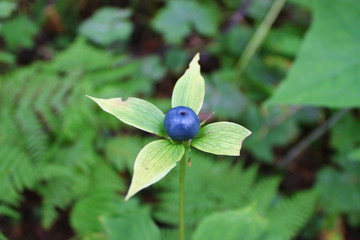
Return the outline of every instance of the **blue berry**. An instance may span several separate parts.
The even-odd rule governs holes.
[[[188,140],[194,138],[198,132],[200,127],[200,121],[198,117],[194,111],[190,108],[182,106],[177,107],[173,108],[166,113],[164,121],[164,125],[167,133],[171,138],[171,139],[179,141]]]

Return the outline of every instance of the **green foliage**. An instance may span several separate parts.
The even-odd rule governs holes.
[[[192,1],[177,0],[175,1],[169,1],[166,7],[160,10],[155,17],[152,23],[153,28],[162,34],[166,41],[170,43],[179,44],[191,33],[193,29],[205,36],[213,36],[217,33],[217,29],[219,24],[219,18],[215,7],[211,5],[207,5]]]
[[[257,129],[249,139],[244,142],[244,148],[249,150],[259,159],[266,162],[270,162],[274,159],[273,148],[279,146],[281,146],[290,142],[298,135],[298,125],[300,113],[291,118],[287,118],[286,115],[291,113],[294,110],[290,108],[283,109],[276,107],[271,108],[266,112],[260,110],[253,106],[248,106],[247,110],[243,113],[244,117],[244,124],[250,128],[248,129]]]
[[[114,42],[123,41],[128,39],[132,31],[133,27],[132,23],[128,19],[132,12],[128,9],[120,10],[116,8],[105,7],[98,10],[91,18],[87,20],[82,23],[79,29],[79,33],[90,40],[96,43],[104,46],[108,46]]]
[[[181,160],[185,153],[185,142],[179,142],[169,139],[164,132],[164,114],[154,105],[142,99],[131,97],[125,100],[121,98],[104,99],[87,96],[92,100],[98,104],[103,110],[118,118],[122,122],[140,129],[168,139],[154,141],[145,146],[136,157],[133,176],[130,188],[125,198],[126,201],[141,190],[157,182],[169,173],[169,171],[175,167],[177,162]],[[218,122],[209,124],[201,129],[196,137],[188,142],[189,145],[206,152],[220,155],[239,156],[242,143],[251,133],[250,131],[240,125],[229,122]],[[205,83],[200,71],[199,58],[199,54],[196,54],[185,73],[177,82],[174,88],[171,103],[173,108],[180,106],[185,106],[192,109],[198,114],[202,106],[205,92]],[[184,184],[183,177],[180,184]]]
[[[242,143],[246,137],[248,137],[251,133],[249,130],[240,125],[234,123],[228,122],[215,122],[207,125],[201,128],[196,138],[193,139],[191,143],[194,147],[202,151],[219,155],[239,156]]]
[[[285,81],[276,91],[274,95],[269,101],[269,103],[279,103],[309,105],[332,107],[340,108],[343,107],[360,107],[359,91],[360,87],[358,79],[360,66],[357,56],[360,54],[360,48],[358,42],[360,36],[358,28],[354,23],[359,21],[360,5],[354,1],[350,0],[337,0],[328,5],[328,1],[324,0],[320,0],[315,2],[314,10],[315,14],[315,20],[303,43],[294,65]]]
[[[304,192],[289,198],[279,199],[278,188],[281,179],[277,177],[265,178],[259,179],[258,170],[255,166],[245,170],[240,164],[233,165],[228,161],[215,161],[211,156],[193,150],[190,155],[192,164],[191,168],[187,169],[186,187],[185,191],[186,203],[186,222],[188,231],[193,232],[199,224],[200,230],[194,234],[195,239],[208,239],[198,232],[228,231],[229,229],[218,228],[203,226],[208,221],[213,221],[211,216],[207,217],[210,214],[217,211],[230,211],[224,215],[229,214],[235,217],[240,214],[241,219],[244,215],[251,214],[250,218],[246,217],[243,222],[228,220],[233,224],[231,228],[236,229],[235,225],[241,229],[248,228],[254,224],[256,225],[259,218],[267,225],[263,233],[267,232],[269,238],[264,239],[279,239],[275,237],[282,235],[283,239],[291,239],[300,229],[313,214],[314,201],[316,197],[316,192]],[[162,190],[158,195],[160,200],[155,209],[154,215],[157,220],[164,223],[170,223],[176,226],[177,222],[177,209],[178,197],[176,187],[178,183],[177,174],[170,173],[163,181],[158,184]],[[177,235],[169,230],[164,230],[163,234],[169,238],[166,239],[177,239],[170,236]],[[222,219],[222,213],[215,213],[213,216],[219,215]],[[287,223],[286,229],[281,227]],[[274,238],[269,237],[274,235]]]
[[[302,41],[300,34],[296,28],[290,25],[283,27],[279,29],[273,29],[269,34],[264,44],[264,48],[268,49],[270,51],[288,56],[293,57],[295,57],[297,53],[300,48]]]
[[[244,112],[248,104],[248,101],[244,94],[237,90],[235,84],[229,81],[225,81],[222,79],[229,79],[232,73],[233,72],[225,70],[223,71],[215,72],[209,77],[212,81],[207,82],[205,99],[205,103],[204,110],[210,112],[215,112],[217,117],[221,119],[235,119]],[[236,103],[237,107],[234,107],[234,103]]]
[[[250,6],[248,11],[248,15],[252,17],[258,21],[261,21],[265,16],[268,10],[271,6],[272,2],[271,0],[255,0]]]
[[[23,199],[22,192],[26,189],[37,192],[42,198],[41,205],[41,220],[44,228],[50,228],[62,211],[75,204],[71,215],[73,226],[79,235],[84,237],[93,235],[98,231],[103,231],[102,225],[98,220],[99,216],[111,213],[118,202],[123,201],[117,193],[125,190],[124,181],[107,162],[112,161],[109,157],[104,159],[96,149],[97,142],[106,142],[108,138],[106,132],[100,128],[107,126],[115,130],[121,129],[116,120],[99,115],[85,96],[85,92],[104,95],[113,94],[113,90],[99,83],[99,79],[121,89],[128,84],[126,80],[142,75],[142,79],[132,84],[132,88],[127,88],[128,94],[144,93],[143,83],[153,81],[144,77],[145,73],[136,67],[143,66],[142,60],[129,62],[92,47],[80,39],[69,48],[61,53],[51,62],[40,62],[6,75],[1,81],[0,98],[0,152],[1,156],[0,167],[0,214],[15,219],[19,218],[17,210]],[[124,67],[119,70],[115,67],[116,63]]]
[[[144,100],[137,98],[131,97],[127,99],[118,98],[104,99],[96,98],[87,96],[94,101],[105,111],[113,115],[123,122],[127,124],[135,127],[150,133],[155,134],[159,136],[166,136],[165,131],[163,123],[165,115],[154,105]]]
[[[113,138],[109,139],[104,147],[106,157],[109,161],[118,171],[122,171],[126,170],[133,171],[134,160],[142,148],[153,139],[149,139],[137,136],[128,136],[124,137],[122,136],[118,136]]]
[[[320,200],[322,206],[324,206],[322,210],[325,214],[325,219],[330,219],[341,215],[345,215],[352,226],[360,226],[360,210],[359,206],[360,192],[360,164],[358,158],[358,147],[360,143],[360,138],[358,134],[354,134],[360,130],[360,123],[356,118],[350,114],[348,114],[331,129],[331,147],[336,150],[336,154],[334,155],[332,160],[336,165],[338,167],[330,166],[322,168],[317,175],[316,187],[318,188],[321,195]]]
[[[240,56],[241,54],[244,50],[248,41],[253,33],[252,29],[247,27],[239,26],[235,26],[223,34],[217,36],[218,40],[217,38],[216,44],[213,45],[211,50],[216,53],[219,54],[226,56]]]
[[[0,240],[7,240],[9,239],[0,232]]]
[[[221,239],[228,240],[245,239],[251,240],[264,239],[264,231],[267,225],[267,221],[257,214],[253,207],[249,207],[241,210],[235,210],[216,213],[205,218],[201,223],[196,231],[194,235],[194,240],[200,240],[205,239],[212,240]]]
[[[325,134],[317,139],[284,169],[276,165],[311,132],[321,126],[326,125],[333,112],[319,107],[262,107],[264,102],[331,107],[358,107],[359,6],[356,1],[294,0],[287,1],[265,39],[262,47],[255,54],[241,78],[234,78],[239,59],[252,36],[275,1],[266,0],[176,1],[145,1],[131,0],[115,6],[113,1],[49,1],[45,0],[23,1],[0,0],[0,239],[37,238],[39,234],[53,238],[54,230],[61,229],[58,239],[72,238],[85,240],[128,239],[160,239],[172,240],[178,238],[178,172],[177,168],[157,184],[125,203],[124,196],[129,186],[135,160],[140,150],[155,139],[133,128],[128,128],[114,117],[104,113],[86,98],[85,94],[105,98],[120,96],[124,99],[135,97],[146,99],[164,112],[171,108],[169,97],[176,80],[181,76],[196,51],[202,53],[200,62],[206,83],[206,95],[199,115],[202,120],[215,113],[208,121],[234,121],[250,129],[253,133],[244,143],[241,158],[216,158],[193,150],[190,154],[192,167],[186,169],[186,239],[226,239],[230,235],[238,232],[237,237],[247,234],[243,239],[256,238],[273,240],[292,239],[344,239],[357,234],[360,225],[359,194],[360,130],[358,109],[352,109]],[[312,184],[320,195],[315,217],[309,221],[317,193],[313,191],[297,191]],[[254,236],[250,236],[253,228],[258,228]],[[293,194],[285,197],[284,192]]]
[[[233,240],[245,238],[251,240],[258,240],[262,239],[267,240],[284,239],[293,239],[295,233],[301,229],[312,214],[313,210],[314,202],[316,195],[314,192],[304,192],[297,195],[290,199],[283,200],[280,204],[275,205],[275,210],[268,210],[268,213],[260,214],[257,210],[257,206],[256,204],[237,210],[232,210],[213,214],[205,218],[200,224],[194,235],[194,240],[207,239],[216,239]]]
[[[107,239],[112,240],[126,239],[139,240],[160,240],[160,232],[158,227],[154,223],[147,212],[141,211],[135,209],[131,211],[127,211],[122,214],[115,217],[105,217],[103,220],[104,227],[107,231]]]
[[[360,198],[360,177],[360,166],[359,162],[348,162],[343,159],[343,163],[344,167],[340,170],[337,170],[331,167],[329,167],[322,169],[318,176],[317,185],[320,190],[321,194],[321,204],[326,207],[326,212],[331,215],[334,214],[348,214],[350,222],[353,226],[360,225],[360,208],[359,204]]]
[[[16,8],[17,7],[17,3],[15,2],[6,1],[2,1],[1,3],[0,1],[0,19],[1,19],[9,17]],[[1,24],[0,26],[1,28]]]
[[[169,171],[175,167],[177,162],[181,160],[182,157],[185,153],[185,148],[182,143],[178,143],[172,142],[168,140],[157,140],[150,143],[143,148],[139,153],[135,161],[134,172],[130,188],[127,194],[125,199],[127,200],[135,194],[142,189],[151,185],[162,179]]]
[[[268,217],[271,223],[268,230],[269,238],[274,240],[279,238],[284,239],[293,239],[298,231],[306,224],[309,219],[313,214],[315,203],[318,193],[313,190],[308,190],[310,191],[299,192],[290,198],[284,199],[277,204],[274,208],[269,210]]]
[[[311,10],[313,6],[313,2],[315,1],[312,0],[291,0],[289,1],[300,6],[308,9]]]
[[[1,52],[0,50],[0,63],[3,64],[13,65],[15,62],[15,56],[10,53],[5,52]]]
[[[339,153],[337,154],[346,155],[358,147],[360,143],[360,135],[353,133],[356,133],[360,131],[360,124],[357,118],[356,117],[351,115],[352,114],[348,114],[331,129],[331,136],[330,143],[333,149],[334,148]]]
[[[197,115],[200,111],[201,107],[202,107],[205,94],[205,82],[203,77],[202,77],[199,63],[200,55],[196,54],[193,59],[189,65],[189,67],[179,80],[177,81],[175,86],[173,90],[171,102],[173,108],[179,106],[184,106],[193,109]]]
[[[3,36],[8,48],[14,51],[20,48],[31,48],[34,43],[33,39],[39,30],[38,26],[30,19],[27,16],[21,15],[15,17],[4,22],[1,26],[1,30],[0,35]]]

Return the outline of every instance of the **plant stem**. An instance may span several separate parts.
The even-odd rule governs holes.
[[[287,0],[275,0],[267,14],[255,33],[250,40],[243,53],[241,57],[237,63],[235,69],[234,81],[240,80],[241,76],[252,58],[262,43],[271,27],[281,10],[286,1]]]
[[[185,199],[185,178],[186,158],[186,150],[180,162],[180,168],[179,187],[179,235],[180,233],[179,238],[181,240],[185,240],[185,205],[184,207]]]
[[[307,148],[316,140],[322,136],[328,130],[346,115],[350,110],[348,109],[344,109],[337,112],[330,118],[327,121],[317,128],[303,139],[294,147],[288,152],[280,163],[279,165],[283,167],[287,166],[288,165],[294,160],[295,160],[297,156]]]

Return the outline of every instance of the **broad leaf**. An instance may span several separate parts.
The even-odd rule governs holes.
[[[125,199],[127,200],[139,191],[147,187],[163,178],[171,169],[175,167],[177,162],[181,159],[185,151],[184,145],[174,143],[168,140],[158,140],[150,143],[143,148],[138,155],[135,161],[134,172],[130,188]]]
[[[105,7],[100,9],[90,18],[82,23],[79,29],[80,34],[97,43],[106,46],[111,44],[117,41],[122,41],[127,40],[131,33],[133,28],[132,24],[129,20],[130,14],[131,16],[131,11],[127,9],[122,10],[117,8]]]
[[[269,101],[269,103],[278,103],[322,106],[339,108],[344,107],[353,107],[360,106],[360,43],[359,45],[360,33],[358,24],[360,21],[360,5],[358,1],[350,0],[333,0],[330,5],[328,0],[317,0],[314,5],[315,16],[313,25],[307,35],[305,39],[296,61],[287,78],[280,86]]]
[[[132,211],[127,211],[119,216],[113,217],[105,217],[101,220],[104,226],[107,237],[106,239],[111,240],[127,239],[134,240],[161,240],[159,229],[152,220],[148,214],[141,210],[134,210]]]
[[[34,38],[39,31],[39,27],[30,19],[24,15],[20,15],[15,17],[1,23],[0,35],[3,37],[8,48],[14,51],[16,51],[22,48],[29,48],[33,47],[34,43]]]
[[[183,106],[193,109],[198,114],[202,106],[205,94],[205,83],[203,78],[200,72],[200,66],[198,62],[199,60],[199,54],[196,54],[185,73],[177,82],[174,88],[172,96],[172,107]]]
[[[267,219],[262,218],[256,211],[256,207],[249,207],[239,210],[235,210],[216,213],[209,216],[205,218],[200,224],[194,235],[193,240],[218,240],[220,239],[225,240],[237,240],[241,239],[252,240],[259,240],[266,239],[265,235],[267,228],[268,223]]]
[[[321,195],[320,200],[320,204],[325,207],[332,210],[328,210],[334,213],[356,213],[359,217],[360,211],[360,207],[359,203],[360,195],[360,166],[359,162],[353,161],[346,161],[346,159],[342,159],[342,166],[341,170],[336,169],[332,167],[326,167],[322,169],[318,174],[316,183]]]
[[[192,31],[193,28],[199,33],[206,36],[213,36],[218,32],[219,18],[218,9],[210,4],[206,4],[193,1],[174,0],[167,3],[167,5],[158,12],[152,23],[152,27],[156,30],[161,33],[167,42],[177,44],[181,43]]]
[[[136,98],[129,98],[123,101],[121,98],[101,99],[87,96],[94,101],[105,111],[113,115],[123,122],[127,124],[148,132],[161,136],[165,136],[165,130],[163,124],[164,119],[164,115],[157,107],[150,103],[144,100]]]
[[[192,140],[191,145],[198,149],[202,151],[219,155],[239,156],[242,143],[245,138],[251,134],[251,132],[245,128],[240,125],[234,123],[228,122],[218,122],[204,126],[206,127],[201,128],[196,138]]]
[[[215,112],[217,117],[221,119],[222,118],[228,119],[231,118],[237,118],[240,114],[244,112],[249,105],[248,101],[244,95],[237,87],[233,82],[223,80],[227,78],[233,74],[233,70],[224,70],[215,72],[210,76],[212,81],[206,85],[206,94],[205,99],[207,110],[211,109],[211,111]]]

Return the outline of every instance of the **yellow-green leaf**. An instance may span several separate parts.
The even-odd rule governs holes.
[[[122,98],[101,99],[87,96],[94,101],[105,111],[113,115],[123,122],[127,124],[148,132],[161,136],[166,136],[165,130],[163,124],[164,118],[164,114],[157,107],[150,103],[144,100],[136,98],[129,98],[123,101]]]
[[[206,127],[201,128],[196,138],[192,140],[191,145],[200,150],[205,152],[212,153],[218,155],[239,156],[242,143],[245,138],[251,134],[249,130],[237,124],[229,122],[217,122],[204,126]]]
[[[172,107],[183,106],[188,107],[194,110],[194,112],[198,114],[202,106],[205,94],[205,83],[203,78],[200,72],[200,66],[198,62],[200,57],[197,53],[189,65],[189,67],[181,78],[177,82],[174,88],[172,96]]]
[[[185,151],[185,147],[181,144],[172,142],[168,140],[158,140],[150,143],[143,148],[139,153],[135,161],[134,172],[130,188],[125,199],[127,200],[139,191],[149,186],[163,178],[171,169],[175,167],[177,162],[181,159]]]

